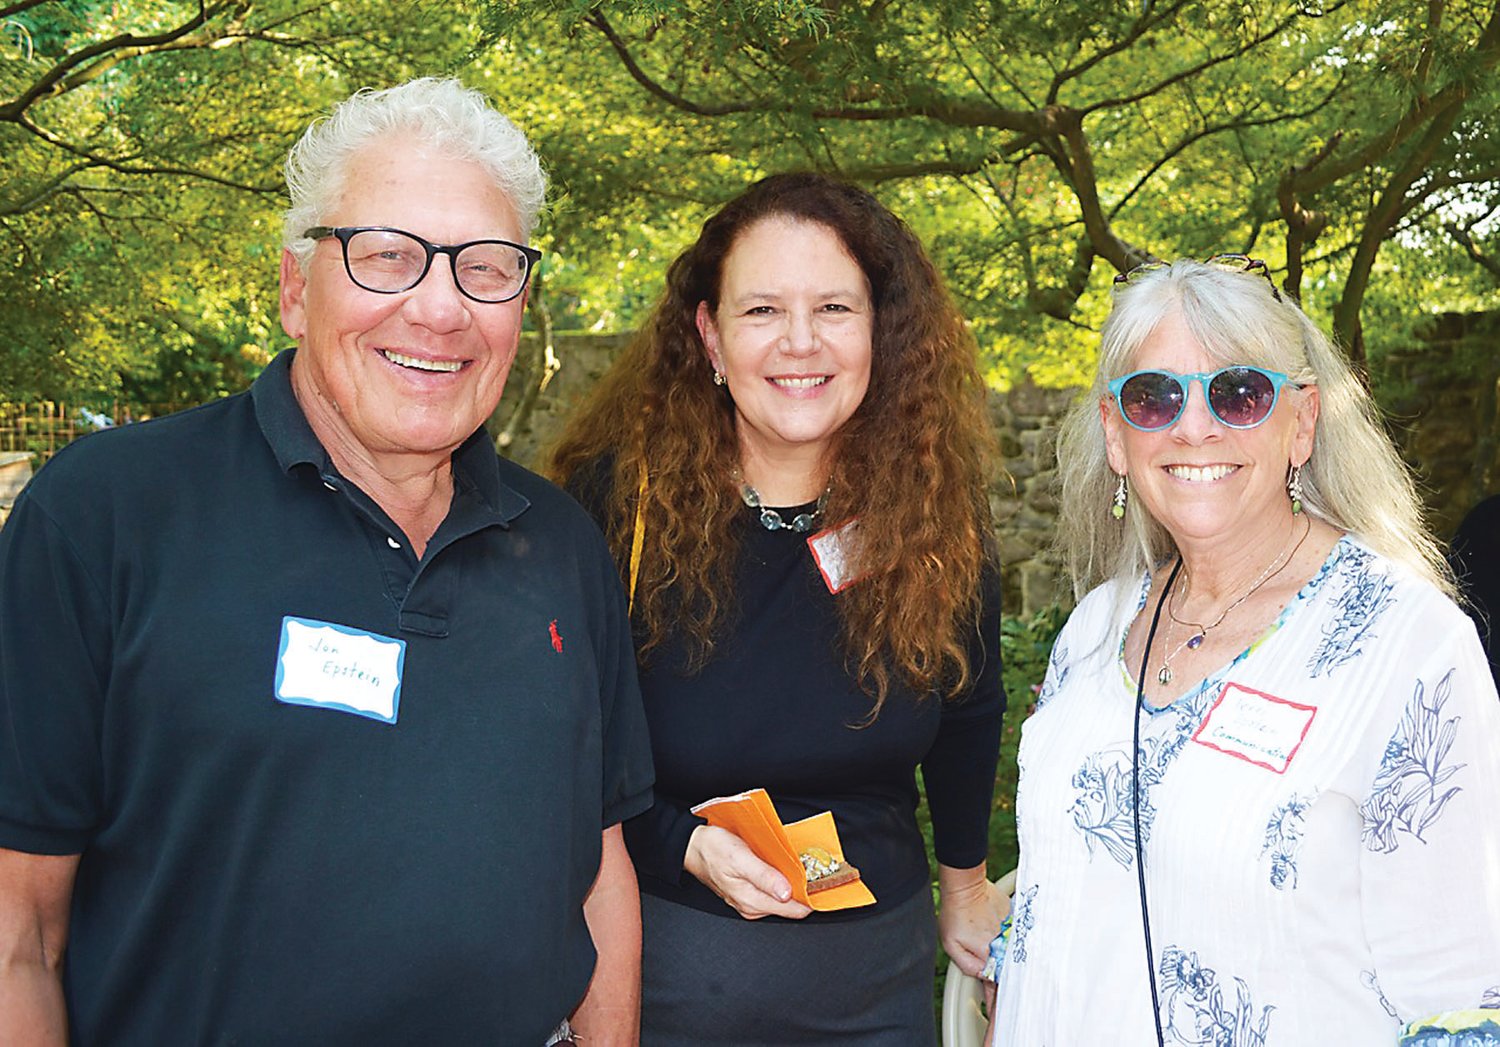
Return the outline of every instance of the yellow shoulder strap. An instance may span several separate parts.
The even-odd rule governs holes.
[[[629,568],[628,609],[633,612],[633,605],[643,546],[645,525],[644,517],[648,480],[646,466],[642,461],[637,504],[635,512]]]

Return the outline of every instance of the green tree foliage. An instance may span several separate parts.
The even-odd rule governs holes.
[[[1102,311],[1108,276],[1150,259],[1236,250],[1266,256],[1288,288],[1324,310],[1356,357],[1364,356],[1366,308],[1382,318],[1379,336],[1402,337],[1422,311],[1465,306],[1492,294],[1494,277],[1480,262],[1496,205],[1495,66],[1500,57],[1500,15],[1494,2],[1381,0],[1023,0],[1019,2],[844,0],[486,0],[483,17],[493,43],[552,89],[568,113],[549,157],[586,234],[588,220],[618,219],[618,258],[640,228],[648,245],[758,175],[787,167],[818,167],[875,185],[927,238],[996,357],[1049,378],[1075,373]],[[1406,322],[1385,327],[1387,311]]]
[[[535,296],[537,324],[619,330],[640,324],[669,262],[710,210],[762,173],[795,167],[832,169],[874,186],[929,242],[1003,382],[1025,371],[1048,383],[1084,374],[1112,274],[1148,258],[1236,251],[1258,254],[1361,354],[1403,340],[1429,312],[1492,305],[1500,275],[1495,255],[1497,14],[1495,0],[1129,0],[1019,0],[1012,2],[853,0],[512,0],[304,3],[293,0],[0,0],[0,315],[7,338],[0,360],[0,396],[191,401],[240,387],[279,343],[275,291],[281,157],[305,123],[354,88],[458,71],[527,128],[548,162],[558,191],[540,239],[548,254]],[[516,379],[535,380],[547,358],[523,362]]]
[[[6,278],[0,285],[6,344],[0,355],[0,398],[113,399],[180,405],[244,387],[279,337],[275,277],[279,249],[280,165],[292,140],[326,105],[356,89],[458,66],[474,39],[445,3],[401,4],[400,33],[392,33],[392,6],[370,2],[310,5],[287,0],[206,2],[62,0],[23,0],[0,7],[0,230]]]

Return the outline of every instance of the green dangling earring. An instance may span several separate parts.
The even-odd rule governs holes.
[[[1292,464],[1287,482],[1287,489],[1291,502],[1291,510],[1294,516],[1303,513],[1303,492],[1300,474],[1302,467]]]
[[[1125,474],[1119,474],[1117,486],[1110,512],[1112,517],[1117,520],[1122,520],[1125,514],[1125,509],[1128,495],[1126,478]]]

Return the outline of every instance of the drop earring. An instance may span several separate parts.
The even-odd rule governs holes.
[[[1286,486],[1291,502],[1291,510],[1294,516],[1303,513],[1303,490],[1301,480],[1301,466],[1292,465],[1290,471]]]
[[[1125,474],[1119,474],[1117,486],[1113,499],[1113,503],[1110,512],[1112,517],[1117,520],[1122,520],[1125,514],[1125,509],[1128,496],[1127,483]]]

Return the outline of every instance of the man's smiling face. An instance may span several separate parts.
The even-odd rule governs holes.
[[[299,402],[322,443],[337,457],[381,458],[389,455],[446,456],[484,423],[498,402],[515,355],[526,295],[504,303],[481,303],[463,296],[455,284],[448,256],[438,255],[419,285],[398,294],[382,294],[358,288],[346,273],[338,240],[320,240],[304,272],[288,254],[282,260],[282,323],[299,344],[292,375]],[[520,242],[522,230],[514,208],[486,170],[472,161],[456,160],[415,139],[398,135],[374,140],[351,157],[344,189],[324,223],[333,226],[385,226],[405,230],[441,245],[493,238]]]

